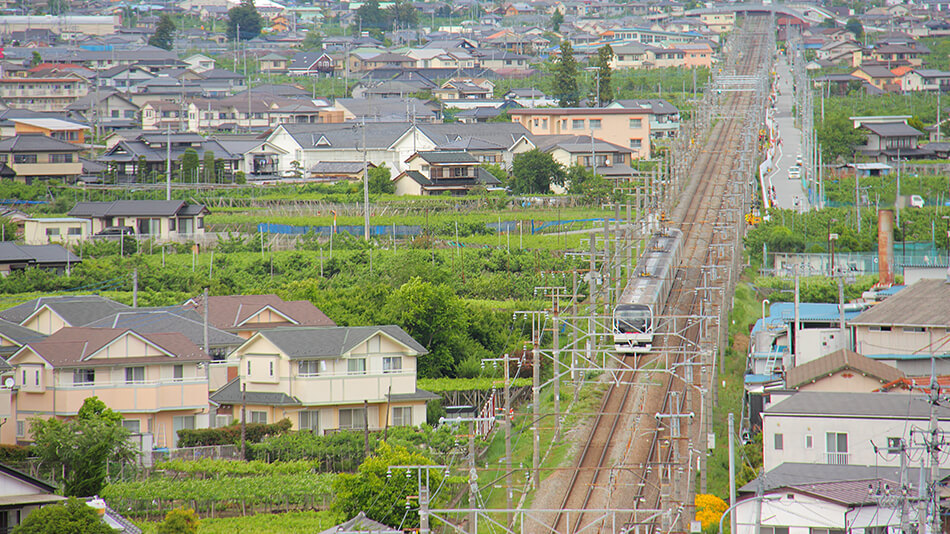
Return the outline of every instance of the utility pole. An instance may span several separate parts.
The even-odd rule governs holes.
[[[370,229],[369,224],[370,220],[369,211],[369,186],[368,182],[369,178],[368,174],[367,157],[366,136],[365,119],[364,119],[361,126],[363,151],[362,150],[363,182],[364,212],[364,240],[369,241],[370,237]]]
[[[242,393],[241,424],[241,448],[240,452],[242,460],[246,460],[246,382],[242,386]]]
[[[540,316],[536,316],[533,320],[538,322],[538,328],[534,328],[532,356],[533,360],[532,365],[533,374],[532,381],[532,400],[533,422],[532,426],[533,432],[532,474],[533,486],[536,491],[540,486],[540,356],[539,352],[540,322]]]
[[[209,336],[209,301],[208,288],[206,287],[203,293],[203,327],[204,349],[206,353],[210,355]]]
[[[133,269],[132,278],[133,294],[133,298],[132,307],[137,309],[138,287],[138,275],[137,268]],[[124,239],[124,235],[123,237],[120,239]]]
[[[728,435],[727,435],[729,455],[729,486],[730,506],[734,506],[737,504],[736,497],[735,453],[734,433],[735,431],[735,419],[733,413],[728,413]],[[730,514],[731,533],[735,534],[737,531],[737,523],[735,514]]]

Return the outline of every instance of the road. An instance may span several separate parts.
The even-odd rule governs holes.
[[[801,211],[809,209],[807,194],[802,186],[801,180],[789,180],[788,175],[789,168],[795,164],[796,156],[801,153],[802,137],[801,131],[796,125],[792,113],[793,103],[792,76],[791,65],[783,55],[779,55],[776,65],[778,80],[779,95],[777,99],[776,112],[775,116],[781,142],[777,150],[776,167],[769,176],[771,184],[774,188],[776,197],[775,201],[777,206],[784,209],[796,209]]]

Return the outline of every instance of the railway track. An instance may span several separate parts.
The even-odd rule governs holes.
[[[630,355],[624,359],[627,368],[607,391],[578,457],[559,509],[608,508],[611,502],[617,508],[631,508],[660,509],[663,504],[661,486],[683,446],[672,439],[661,442],[663,431],[654,417],[641,417],[635,435],[650,434],[650,439],[617,440],[623,421],[635,413],[684,413],[686,394],[671,395],[674,391],[684,393],[688,387],[682,378],[676,379],[672,373],[657,373],[638,370],[636,358],[651,357]],[[685,235],[684,250],[667,305],[666,315],[698,315],[699,293],[692,289],[702,285],[702,266],[709,263],[714,229],[711,221],[718,220],[726,201],[726,192],[741,142],[740,135],[746,125],[744,110],[752,104],[753,95],[740,92],[724,97],[724,119],[717,121],[709,133],[707,144],[697,155],[689,170],[689,183],[672,218],[672,223],[680,226]],[[572,515],[560,512],[553,521],[550,531],[562,534],[581,532],[608,532],[611,525],[592,514],[576,513]],[[761,39],[742,54],[744,63],[736,68],[736,74],[753,74],[769,49]],[[698,323],[683,332],[661,336],[660,351],[683,352],[676,350],[685,338],[699,340]],[[622,452],[627,468],[621,472],[627,484],[619,483],[609,473],[616,468],[610,460]],[[650,382],[638,405],[632,406],[637,386]],[[765,20],[750,19],[747,30],[761,33]],[[623,488],[637,488],[626,493]]]

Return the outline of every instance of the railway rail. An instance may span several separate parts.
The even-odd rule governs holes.
[[[631,501],[644,509],[671,509],[661,488],[671,478],[675,463],[686,450],[681,440],[663,439],[666,433],[655,417],[638,417],[637,435],[648,434],[650,439],[618,440],[623,422],[635,413],[684,413],[688,385],[682,377],[638,369],[638,363],[664,352],[680,357],[685,339],[698,340],[701,334],[699,324],[694,322],[683,333],[662,335],[658,350],[650,355],[629,355],[623,359],[626,365],[616,383],[608,389],[577,459],[561,503],[561,510],[579,510],[609,507],[611,501],[620,508],[630,508]],[[752,93],[738,91],[721,97],[721,118],[710,129],[705,145],[689,166],[689,181],[670,223],[680,226],[686,236],[681,261],[667,303],[666,316],[698,315],[700,303],[698,288],[703,282],[702,266],[723,260],[713,257],[714,224],[725,210],[730,183],[736,179],[735,166],[743,142],[742,135],[750,126],[745,111],[756,102]],[[764,29],[768,20],[763,17],[749,17],[743,30],[754,36],[748,47],[740,52],[740,60],[733,66],[737,75],[763,74],[760,69],[769,59],[770,48],[766,39],[773,39]],[[600,518],[581,513],[558,513],[551,525],[551,533],[607,532],[610,527]],[[678,518],[669,515],[650,525],[656,532],[672,530]],[[612,460],[622,452],[626,468],[618,471]],[[647,383],[645,396],[634,392]],[[741,216],[735,215],[734,224],[742,224]],[[626,483],[617,483],[621,475]]]

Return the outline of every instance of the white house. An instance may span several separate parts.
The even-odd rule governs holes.
[[[766,471],[786,462],[835,465],[900,466],[900,455],[897,451],[902,439],[906,443],[919,442],[921,438],[918,433],[929,427],[930,403],[924,395],[912,394],[799,391],[779,401],[777,392],[772,394],[773,403],[762,412],[763,428],[763,461]],[[950,431],[950,407],[939,406],[937,411],[941,431]],[[943,465],[950,463],[950,459],[942,458]]]

